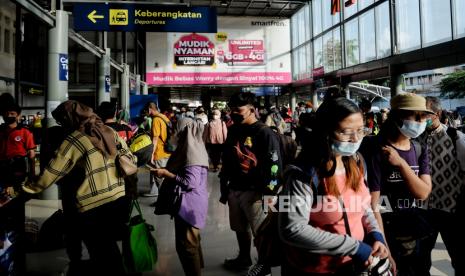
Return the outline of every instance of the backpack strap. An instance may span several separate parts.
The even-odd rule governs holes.
[[[153,116],[156,117],[157,117],[161,119],[165,124],[167,128],[167,139],[169,139],[170,133],[171,129],[170,131],[170,127],[167,121],[165,121],[163,117],[156,115]],[[164,144],[166,143],[166,141],[163,141],[163,138],[162,140],[160,136],[160,141],[161,139]]]
[[[411,140],[412,143],[414,147],[416,158],[417,162],[419,160],[422,153],[422,149],[420,144],[419,142],[415,140]]]

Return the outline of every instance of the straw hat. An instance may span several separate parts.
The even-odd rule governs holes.
[[[390,100],[391,109],[409,110],[412,111],[420,111],[432,114],[434,114],[434,112],[426,108],[426,100],[424,97],[417,95],[413,93],[403,93],[395,96]]]

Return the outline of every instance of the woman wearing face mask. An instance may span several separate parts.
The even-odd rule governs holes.
[[[200,230],[205,226],[208,206],[207,180],[208,170],[208,155],[205,148],[202,135],[204,130],[204,125],[201,120],[195,120],[188,118],[182,118],[177,122],[176,129],[178,140],[176,151],[171,155],[166,168],[152,169],[152,172],[158,177],[166,178],[162,185],[177,185],[181,188],[182,198],[180,207],[175,219],[175,231],[176,249],[184,271],[185,275],[194,276],[199,276],[204,265],[200,241]]]
[[[364,173],[363,162],[357,151],[367,130],[364,126],[362,113],[356,104],[347,99],[341,97],[327,99],[316,112],[316,121],[312,143],[306,143],[296,162],[287,173],[286,182],[282,195],[290,198],[290,211],[282,210],[279,214],[279,224],[280,234],[284,242],[286,257],[282,266],[282,275],[345,275],[343,276],[356,275],[370,265],[375,255],[385,260],[388,255],[384,240],[370,206],[370,194],[364,182]]]
[[[220,163],[222,151],[222,144],[226,141],[227,133],[227,128],[225,123],[221,119],[221,112],[217,109],[212,110],[213,118],[207,125],[204,132],[204,140],[206,144],[209,151],[209,155],[213,166],[213,171],[217,172],[219,168],[218,167]]]
[[[426,102],[423,97],[410,93],[404,93],[391,98],[391,110],[386,121],[382,126],[378,137],[373,137],[364,155],[367,163],[368,179],[372,200],[372,206],[375,211],[381,207],[384,229],[389,247],[397,265],[398,275],[429,275],[429,269],[426,264],[426,254],[421,249],[421,241],[416,238],[422,232],[429,232],[427,225],[423,225],[422,212],[421,208],[425,205],[423,200],[427,199],[432,187],[429,166],[429,160],[426,148],[422,148],[417,142],[411,139],[418,137],[425,131],[427,116],[433,112],[426,109]],[[375,212],[378,221],[382,227],[380,212]]]

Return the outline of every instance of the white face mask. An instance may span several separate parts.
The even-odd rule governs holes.
[[[411,138],[416,138],[422,134],[425,131],[426,127],[426,121],[421,123],[411,120],[404,120],[403,123],[402,127],[398,127],[399,131],[405,136]]]
[[[355,154],[358,150],[362,142],[362,139],[358,140],[360,141],[354,143],[352,142],[345,142],[334,140],[333,142],[332,149],[335,154],[338,154],[342,156],[351,156]]]
[[[216,119],[214,120],[219,119],[220,119],[220,115],[213,115],[213,119]]]

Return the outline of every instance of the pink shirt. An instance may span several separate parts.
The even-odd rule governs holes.
[[[336,183],[342,196],[349,222],[352,238],[362,241],[364,238],[364,230],[362,222],[362,218],[366,209],[370,207],[371,197],[368,189],[362,177],[360,181],[360,188],[358,192],[346,187],[346,180],[345,171],[337,171],[335,174]],[[346,229],[343,217],[342,208],[337,198],[333,196],[318,197],[317,203],[313,206],[311,214],[310,224],[314,227],[330,232],[335,233],[346,234]],[[350,261],[351,257],[347,256],[343,257],[339,257],[324,255],[319,255],[315,254],[314,257],[320,260],[312,260],[313,266],[310,270],[313,272],[323,273],[334,272],[343,263]]]
[[[207,125],[204,136],[205,138],[205,142],[211,144],[222,144],[225,142],[227,135],[227,128],[225,123],[219,119],[215,119],[211,121],[207,124]]]

